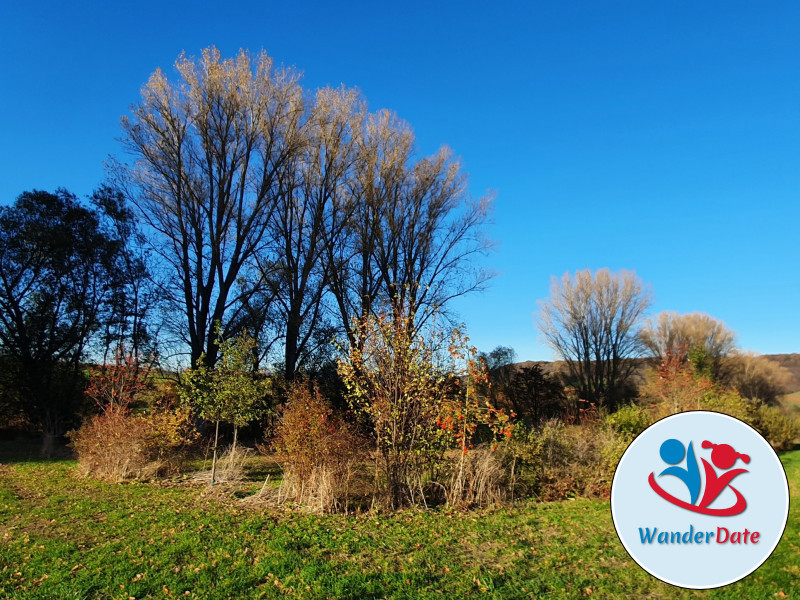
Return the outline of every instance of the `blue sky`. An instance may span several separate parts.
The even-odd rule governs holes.
[[[494,221],[488,232],[498,245],[485,264],[500,272],[484,294],[458,301],[456,306],[477,345],[485,350],[501,344],[515,347],[519,360],[553,358],[537,336],[533,318],[538,300],[547,297],[551,276],[586,268],[634,269],[652,288],[656,300],[651,310],[706,311],[738,332],[741,347],[763,353],[800,352],[800,38],[800,2],[724,2],[558,1],[517,3],[453,2],[240,2],[225,8],[220,2],[34,2],[6,2],[0,12],[0,136],[0,203],[10,203],[22,190],[64,187],[84,196],[103,180],[103,161],[110,155],[121,156],[119,120],[138,99],[140,87],[157,66],[168,70],[182,50],[194,55],[213,43],[228,57],[241,48],[267,51],[279,62],[300,68],[307,88],[340,83],[361,88],[372,109],[391,108],[414,126],[421,155],[447,143],[463,160],[473,196],[496,190]]]

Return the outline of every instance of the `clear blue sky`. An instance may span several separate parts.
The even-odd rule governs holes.
[[[497,192],[494,222],[489,232],[498,248],[486,263],[501,272],[486,293],[457,303],[475,343],[486,351],[499,344],[514,346],[521,360],[553,357],[537,338],[533,320],[537,300],[547,296],[551,276],[585,268],[633,269],[652,286],[656,300],[652,310],[703,311],[721,319],[739,333],[741,347],[764,353],[800,351],[800,2],[587,1],[485,2],[241,2],[225,6],[219,2],[4,2],[0,14],[0,169],[0,202],[9,203],[23,190],[63,187],[84,196],[103,180],[103,162],[109,154],[121,155],[119,119],[139,97],[139,89],[156,66],[168,70],[182,50],[194,55],[213,43],[228,57],[241,48],[264,49],[282,63],[299,67],[309,88],[341,83],[361,88],[373,109],[391,108],[414,126],[422,154],[447,144],[462,158],[476,196],[491,188]]]

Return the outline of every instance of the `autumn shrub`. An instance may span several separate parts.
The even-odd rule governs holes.
[[[762,434],[776,450],[784,450],[792,448],[800,430],[797,420],[786,414],[777,406],[767,404],[753,392],[754,399],[743,396],[737,389],[727,388],[713,382],[705,375],[698,373],[690,361],[677,359],[674,355],[668,355],[655,371],[650,373],[647,384],[642,391],[641,401],[649,407],[654,420],[687,410],[707,410],[730,415],[750,425]],[[770,363],[761,361],[761,357],[742,355],[735,357],[740,367],[740,381],[756,381],[760,377],[775,382],[778,376]]]
[[[499,502],[505,494],[507,475],[506,465],[500,453],[496,452],[499,440],[506,440],[512,436],[514,427],[511,419],[516,415],[494,407],[485,393],[490,385],[488,369],[485,360],[460,332],[454,332],[448,352],[453,360],[450,375],[455,378],[452,391],[442,404],[436,422],[440,430],[440,442],[445,447],[455,446],[457,459],[450,465],[450,473],[446,487],[446,498],[449,505],[468,506],[492,504]],[[475,447],[476,440],[482,437],[487,440]]]
[[[742,397],[739,393],[733,390],[714,389],[692,402],[695,409],[722,413],[736,418],[748,424],[761,433],[777,451],[792,449],[795,440],[800,433],[800,426],[797,420],[786,414],[778,407],[765,404]],[[669,405],[656,405],[653,410],[657,418],[662,418],[681,411],[671,411]]]
[[[87,420],[81,428],[69,434],[71,445],[78,457],[78,461],[83,471],[99,478],[117,482],[129,479],[146,479],[174,474],[179,471],[195,437],[189,411],[179,408],[162,408],[146,414],[133,414],[125,409],[117,408],[95,415]]]
[[[142,479],[171,474],[178,471],[196,435],[189,410],[178,405],[176,396],[168,384],[157,386],[152,375],[152,360],[143,363],[140,358],[120,345],[112,363],[89,369],[89,384],[85,392],[86,396],[93,401],[99,413],[89,417],[78,430],[70,432],[71,445],[77,454],[79,463],[84,471],[100,478],[115,481],[130,479]],[[148,408],[134,412],[131,407],[143,404]]]
[[[699,372],[687,356],[669,352],[658,366],[647,374],[645,383],[640,390],[640,403],[649,406],[654,420],[685,411],[703,409],[702,401],[715,391],[715,385],[706,374]]]
[[[395,307],[356,324],[359,342],[344,349],[338,365],[350,405],[356,414],[366,422],[374,435],[377,473],[376,481],[384,508],[392,510],[406,505],[426,503],[425,490],[433,485],[445,488],[448,501],[460,504],[473,495],[466,482],[466,456],[476,442],[480,428],[490,438],[511,434],[510,415],[494,407],[477,392],[479,386],[488,383],[488,373],[484,361],[459,330],[446,330],[430,324],[423,330],[417,329],[412,316]],[[454,467],[447,460],[449,449],[460,451]]]
[[[88,368],[88,385],[85,391],[86,396],[93,401],[96,407],[104,412],[108,410],[127,409],[141,396],[153,388],[150,364],[153,360],[143,361],[131,351],[126,350],[124,345],[120,344],[115,351],[114,362]]]
[[[596,421],[571,426],[557,420],[551,420],[536,428],[516,427],[510,440],[500,448],[510,461],[509,483],[514,497],[530,496],[549,501],[579,496],[607,496],[615,464],[610,464],[616,453],[608,451],[609,447],[619,443],[619,437]]]
[[[310,388],[306,382],[297,382],[289,388],[289,396],[278,425],[273,446],[283,464],[284,478],[280,493],[283,500],[296,502],[313,508],[322,512],[347,511],[350,491],[359,463],[365,459],[364,443],[351,426],[335,413],[316,387]]]
[[[780,408],[742,397],[738,392],[713,383],[707,375],[698,372],[689,360],[681,360],[669,354],[658,368],[650,373],[638,405],[631,404],[599,418],[595,412],[576,424],[568,424],[554,419],[534,428],[518,425],[502,451],[510,462],[509,486],[512,497],[530,495],[545,500],[557,500],[573,496],[607,496],[619,461],[632,440],[655,420],[686,410],[706,410],[728,414],[756,428],[778,451],[792,448],[800,430],[797,420],[785,414]]]
[[[453,385],[445,369],[437,368],[437,349],[447,345],[446,335],[436,330],[429,338],[415,331],[411,317],[390,310],[375,317],[369,317],[356,325],[360,342],[349,346],[339,361],[338,369],[347,390],[347,401],[374,433],[377,474],[376,481],[385,508],[394,509],[414,502],[414,496],[423,491],[423,476],[436,470],[436,463],[441,461],[445,448],[443,441],[451,430],[441,427],[440,412]],[[451,421],[448,426],[455,430],[456,424]]]
[[[595,441],[595,449],[597,453],[595,475],[593,479],[591,489],[596,494],[605,497],[609,495],[614,474],[617,466],[625,451],[632,441],[654,421],[651,412],[647,407],[630,404],[620,408],[587,427],[586,435],[592,436]]]

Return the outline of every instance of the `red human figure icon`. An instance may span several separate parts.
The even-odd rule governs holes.
[[[715,470],[705,459],[701,459],[705,471],[706,481],[704,494],[699,506],[704,508],[711,504],[736,476],[749,471],[745,469],[733,469],[718,476]],[[734,465],[739,458],[747,465],[750,461],[749,455],[736,452],[733,447],[727,444],[714,444],[707,440],[702,442],[701,447],[705,449],[712,448],[711,458],[713,465],[720,469],[728,469]],[[737,498],[737,504],[731,509],[739,509],[730,514],[737,514],[743,511],[746,506],[746,501],[737,489],[730,486]]]

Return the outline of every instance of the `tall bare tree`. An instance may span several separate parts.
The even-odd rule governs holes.
[[[406,162],[410,160],[413,144],[413,133],[389,111],[383,111],[377,114],[371,114],[363,123],[357,144],[357,155],[348,183],[350,201],[345,215],[346,223],[345,235],[327,246],[327,254],[330,271],[329,287],[350,344],[358,344],[357,327],[353,326],[354,322],[364,322],[373,312],[373,304],[380,299],[380,277],[374,261],[382,228],[382,209],[393,189],[400,188]]]
[[[330,287],[351,343],[359,343],[352,322],[376,314],[376,305],[386,301],[397,314],[409,315],[408,326],[420,327],[435,313],[445,311],[447,303],[456,297],[481,288],[492,274],[476,267],[473,259],[490,248],[483,235],[482,227],[489,217],[491,197],[471,198],[468,193],[466,176],[449,150],[443,148],[433,156],[414,160],[414,137],[408,125],[389,111],[380,111],[369,116],[365,124],[350,184],[352,212],[345,237],[340,245],[331,245],[328,254],[332,267]]]
[[[575,272],[574,278],[568,271],[560,279],[552,278],[550,298],[540,302],[539,327],[546,341],[567,364],[570,379],[582,399],[611,407],[617,404],[625,394],[625,386],[635,369],[635,363],[628,359],[638,356],[642,348],[636,329],[651,301],[651,294],[632,270],[613,274],[607,269],[600,269],[594,275],[588,270]]]
[[[302,126],[305,107],[298,74],[290,70],[274,68],[272,59],[262,52],[253,59],[242,50],[235,59],[222,60],[216,48],[208,48],[198,60],[182,55],[175,65],[181,81],[173,83],[158,69],[142,90],[142,99],[122,121],[126,146],[138,161],[128,172],[133,200],[147,226],[160,236],[154,247],[173,272],[172,284],[167,290],[169,297],[185,314],[192,367],[203,353],[209,366],[214,364],[218,353],[214,323],[220,322],[226,337],[226,327],[263,287],[254,259],[268,244],[268,225],[279,200],[281,178],[302,145]]]
[[[270,230],[275,247],[272,267],[278,320],[281,325],[284,351],[284,368],[287,379],[293,379],[296,368],[320,347],[331,341],[325,337],[327,312],[324,300],[331,272],[343,266],[331,260],[334,247],[340,243],[352,211],[352,203],[347,192],[349,179],[357,154],[357,141],[360,136],[364,110],[362,99],[354,90],[325,88],[317,92],[304,128],[306,141],[301,152],[294,156],[280,180],[281,192]]]

